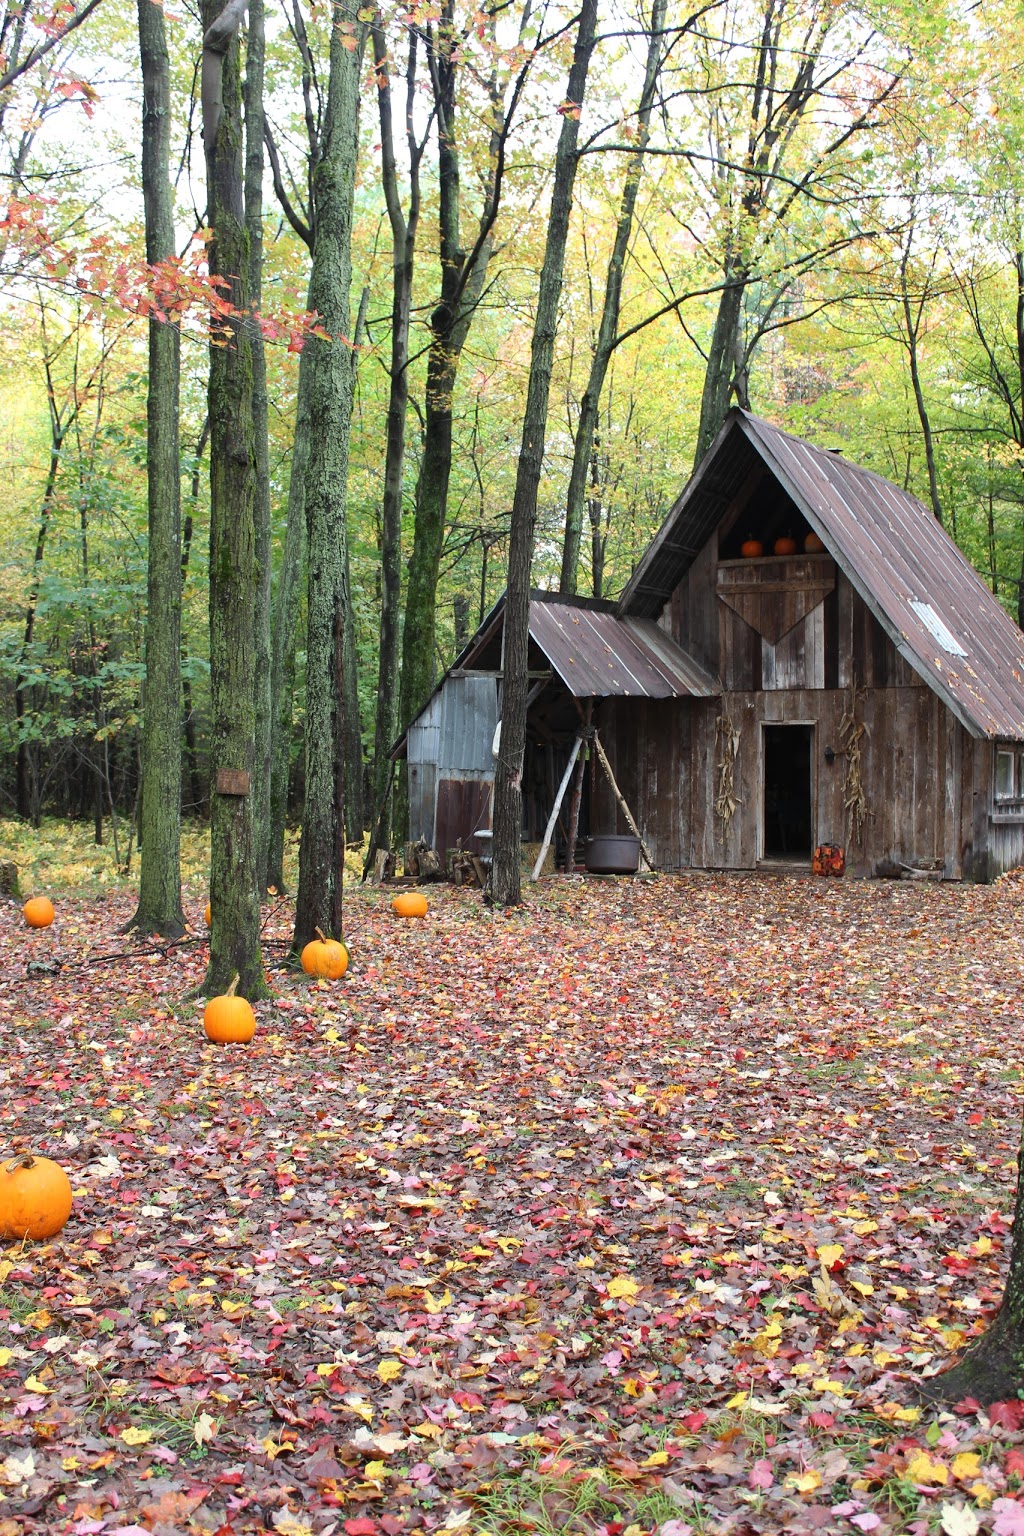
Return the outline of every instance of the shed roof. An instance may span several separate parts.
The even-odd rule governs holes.
[[[652,618],[617,616],[611,604],[577,600],[569,601],[536,594],[531,599],[529,611],[529,633],[575,698],[625,696],[653,698],[706,697],[720,693],[720,687]]]
[[[900,652],[974,736],[1024,740],[1024,636],[928,509],[913,496],[872,471],[849,462],[840,454],[820,449],[745,412],[734,409],[665,521],[621,596],[620,614],[655,619],[696,555],[727,512],[742,499],[749,481],[766,467],[792,499]]]

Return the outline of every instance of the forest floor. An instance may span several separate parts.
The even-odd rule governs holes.
[[[133,906],[125,888],[58,891],[54,928],[29,933],[14,902],[0,905],[0,1107],[3,1143],[58,1158],[76,1190],[72,1219],[50,1243],[0,1246],[0,1536],[280,1532],[280,1536],[591,1532],[612,1536],[814,1531],[1024,1535],[1024,1403],[919,1409],[912,1388],[982,1326],[1002,1291],[1021,1117],[1024,876],[986,888],[779,878],[700,877],[545,881],[509,916],[488,911],[477,894],[435,887],[425,921],[395,919],[387,889],[350,889],[345,910],[352,969],[334,985],[278,972],[250,1047],[207,1044],[198,1003],[184,1000],[205,968],[204,889],[190,889],[192,942],[163,954],[120,934]],[[267,908],[268,961],[280,955],[290,912]],[[29,963],[60,960],[59,975],[26,974]]]

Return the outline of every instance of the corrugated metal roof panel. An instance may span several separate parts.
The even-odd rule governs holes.
[[[714,695],[722,690],[672,639],[648,619],[619,619],[608,606],[534,599],[530,602],[529,633],[575,698],[622,696],[661,698]]]

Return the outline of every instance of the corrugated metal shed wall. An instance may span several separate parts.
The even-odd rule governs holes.
[[[498,717],[497,706],[497,679],[489,677],[452,677],[447,679],[440,693],[441,711],[437,761],[441,779],[460,776],[493,779],[495,766],[491,748]]]
[[[437,760],[439,751],[442,691],[431,698],[409,728],[407,750],[409,798],[409,831],[412,842],[422,837],[432,845],[437,781]]]

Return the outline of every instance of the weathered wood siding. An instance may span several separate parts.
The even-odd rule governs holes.
[[[666,608],[661,623],[723,683],[720,699],[682,701],[677,705],[620,699],[603,702],[598,723],[617,778],[660,867],[751,869],[763,862],[763,725],[812,726],[812,842],[843,844],[851,874],[867,875],[907,867],[938,871],[946,878],[985,879],[1024,860],[1024,820],[992,815],[992,744],[975,741],[899,653],[844,575],[827,557],[774,559],[744,572],[736,561],[718,565],[714,538],[697,558]],[[847,769],[840,724],[855,697],[856,718],[863,723],[861,774],[867,810],[861,839],[853,839],[845,808]],[[717,767],[716,721],[727,714],[740,733],[733,788],[739,804],[728,826],[714,813]],[[600,774],[593,781],[592,824],[599,831],[627,831]]]

